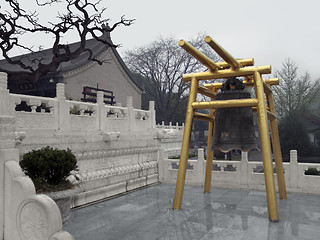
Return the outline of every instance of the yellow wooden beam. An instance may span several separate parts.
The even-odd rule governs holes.
[[[254,60],[253,58],[249,58],[247,59],[237,59],[237,61],[243,66],[241,67],[250,66],[254,66]],[[230,68],[230,67],[229,63],[225,62],[219,62],[215,63],[219,66],[219,69],[225,69]]]
[[[216,42],[209,36],[206,36],[205,38],[205,42],[222,58],[234,69],[238,69],[242,66],[237,59],[236,59],[228,52],[221,46]]]
[[[201,72],[197,73],[183,74],[183,80],[186,81],[191,81],[192,78],[196,78],[199,80],[203,80],[218,79],[223,78],[238,77],[242,76],[253,75],[255,71],[261,74],[270,74],[271,72],[271,67],[269,64],[268,66],[248,67],[236,69],[230,69],[218,70],[214,72]]]
[[[192,107],[192,103],[196,101],[196,98],[198,86],[198,81],[195,77],[191,82],[187,109],[185,123],[183,138],[181,150],[179,166],[176,184],[175,194],[174,198],[173,207],[176,210],[181,209],[183,195],[185,182],[186,173],[189,154],[189,150],[193,121],[194,111]]]
[[[250,98],[252,99],[245,99],[225,100],[220,100],[205,102],[193,102],[192,104],[192,108],[195,109],[210,109],[223,108],[242,107],[256,107],[258,103],[258,100],[254,98]]]
[[[274,85],[278,85],[279,83],[279,79],[277,78],[273,78],[271,79],[264,79],[263,81],[267,88],[269,88],[270,90],[269,90],[268,89],[264,91],[269,94],[269,92],[270,92],[271,88],[268,86]],[[223,83],[210,83],[208,84],[204,84],[203,87],[204,87],[211,90],[212,91],[220,89],[222,87]],[[246,87],[254,87],[254,81],[252,80],[244,80],[243,83],[244,83]],[[265,86],[264,87],[265,89]]]
[[[265,97],[263,86],[263,81],[260,72],[255,72],[253,76],[254,78],[256,93],[258,100],[258,119],[260,135],[260,139],[262,148],[263,163],[265,180],[266,191],[268,208],[269,219],[272,221],[279,221],[277,201],[276,194],[274,178],[273,166],[272,161],[271,147],[269,131],[266,106]]]
[[[211,116],[210,115],[196,112],[194,114],[194,119],[200,120],[203,121],[207,121],[209,122],[212,121],[210,122],[214,121],[214,118]]]
[[[211,187],[212,172],[213,162],[213,158],[214,152],[212,149],[212,144],[214,129],[214,121],[210,122],[209,121],[208,132],[207,151],[206,161],[205,178],[204,189],[204,193],[210,193]],[[214,119],[215,110],[214,109],[210,109],[210,116]],[[214,101],[215,99],[216,98],[211,98],[211,101]]]
[[[215,97],[217,93],[215,91],[211,91],[211,90],[202,86],[199,86],[198,89],[198,93],[199,93],[208,97]]]
[[[287,199],[286,187],[284,175],[283,165],[282,156],[279,137],[277,120],[276,118],[274,119],[269,119],[270,125],[272,143],[273,151],[275,162],[277,178],[278,187],[279,191],[279,195],[280,199]],[[268,105],[269,105],[270,111],[272,113],[275,115],[275,107],[272,93],[266,96]]]
[[[274,114],[271,112],[267,110],[267,114],[268,120],[272,121],[277,119],[275,115],[276,114]]]
[[[178,44],[185,50],[200,62],[204,65],[210,69],[210,71],[214,71],[220,67],[212,60],[202,53],[196,49],[191,45],[185,41],[184,40],[180,40]]]
[[[279,85],[279,79],[277,78],[271,78],[269,79],[264,79],[263,82],[268,85],[272,86],[273,85]],[[245,85],[249,87],[253,87],[254,85],[254,80],[252,79],[248,79],[244,80]]]

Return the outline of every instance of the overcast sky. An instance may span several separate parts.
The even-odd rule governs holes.
[[[155,40],[160,36],[172,36],[178,39],[188,39],[194,37],[199,33],[205,33],[213,38],[236,58],[255,58],[255,65],[271,65],[273,70],[281,68],[283,61],[287,58],[294,60],[299,67],[299,74],[309,72],[312,79],[320,78],[320,0],[270,0],[266,1],[256,0],[229,0],[223,1],[205,0],[193,1],[187,0],[183,1],[165,0],[158,1],[142,0],[107,0],[108,14],[112,21],[116,21],[121,15],[136,19],[135,24],[127,28],[122,27],[113,32],[111,36],[114,42],[123,45],[119,50],[121,55],[126,51],[149,43]]]
[[[110,19],[110,24],[118,21],[123,14],[130,19],[137,19],[132,26],[118,28],[110,34],[114,43],[123,45],[118,50],[122,56],[126,50],[137,48],[156,40],[160,36],[166,37],[171,36],[178,40],[183,39],[187,40],[196,36],[200,33],[209,35],[228,51],[236,58],[255,58],[255,65],[271,65],[274,73],[276,69],[281,69],[283,61],[287,58],[294,60],[299,67],[299,74],[310,73],[312,79],[320,78],[320,0],[222,0],[218,1],[212,0],[185,1],[165,0],[158,1],[142,0],[102,0],[102,4],[108,8],[104,15]],[[40,18],[44,21],[52,21],[57,14],[57,10],[50,6],[49,11],[41,12]],[[50,47],[49,40],[42,36],[23,39],[34,44],[37,39],[46,48]],[[33,1],[21,1],[21,4],[36,9],[32,5]],[[67,37],[66,41],[71,42],[78,40]],[[16,51],[14,55],[23,53]]]

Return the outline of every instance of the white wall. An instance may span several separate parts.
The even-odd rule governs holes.
[[[104,53],[103,59],[109,61],[101,65],[95,62],[88,62],[87,66],[80,70],[65,73],[64,76],[66,87],[66,93],[68,97],[72,97],[73,100],[80,100],[82,96],[82,86],[97,87],[97,80],[99,83],[99,88],[107,90],[112,91],[115,97],[115,101],[122,104],[122,106],[125,106],[127,96],[133,96],[133,107],[141,109],[141,91],[132,81],[127,74],[123,69],[118,60],[110,48]]]

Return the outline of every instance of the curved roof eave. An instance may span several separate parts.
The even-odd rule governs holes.
[[[117,48],[111,48],[112,51],[116,57],[123,69],[128,76],[131,80],[141,91],[142,92],[143,90],[137,83],[134,79],[131,72],[126,65],[120,55],[116,49]]]

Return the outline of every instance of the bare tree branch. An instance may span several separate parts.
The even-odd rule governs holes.
[[[88,60],[95,61],[101,64],[105,62],[95,58],[90,49],[86,47],[86,42],[89,38],[93,38],[109,47],[117,47],[117,45],[113,44],[110,39],[106,38],[106,34],[108,34],[119,26],[130,26],[135,21],[132,19],[126,19],[123,15],[119,21],[108,27],[109,19],[104,19],[103,14],[107,8],[104,7],[100,8],[101,0],[92,1],[82,0],[45,0],[47,1],[34,0],[39,8],[51,7],[53,4],[66,3],[65,12],[57,15],[58,22],[49,22],[44,26],[39,20],[37,11],[30,12],[21,8],[18,0],[4,0],[11,11],[6,11],[0,8],[0,45],[1,53],[8,63],[18,65],[22,71],[11,72],[6,69],[0,68],[0,70],[8,73],[12,80],[16,79],[22,76],[35,83],[40,77],[44,76],[50,72],[54,72],[58,69],[60,64],[77,58],[83,53],[88,52]],[[54,39],[52,46],[52,51],[53,55],[51,59],[40,58],[32,59],[32,55],[27,58],[13,58],[9,56],[13,49],[19,48],[34,54],[33,46],[25,46],[18,41],[26,34],[39,34],[51,34]],[[63,37],[70,32],[77,32],[79,43],[78,47],[74,49],[70,49],[70,45],[62,42]]]
[[[126,63],[132,72],[136,72],[143,76],[146,82],[144,83],[147,93],[156,103],[157,117],[157,121],[159,122],[163,120],[166,122],[174,121],[177,115],[177,111],[183,108],[188,96],[189,83],[182,81],[182,74],[206,70],[206,68],[178,45],[178,40],[171,38],[164,38],[160,37],[160,39],[140,48],[132,51],[127,51],[125,59]],[[217,62],[217,57],[204,41],[204,36],[200,35],[196,38],[188,42]]]

